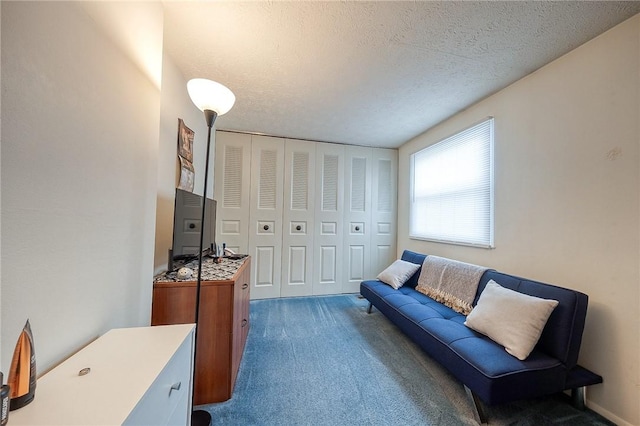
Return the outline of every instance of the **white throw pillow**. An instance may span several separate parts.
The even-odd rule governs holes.
[[[481,295],[476,305],[466,319],[464,325],[487,336],[504,347],[507,352],[522,361],[527,358],[537,343],[550,315],[559,302],[555,300],[549,300],[523,294],[503,287],[490,279]]]
[[[394,262],[377,276],[378,279],[396,289],[400,288],[420,267],[421,265],[416,264],[398,259]]]

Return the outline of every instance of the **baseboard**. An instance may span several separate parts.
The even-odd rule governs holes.
[[[586,407],[604,417],[608,420],[614,423],[619,426],[636,426],[631,423],[621,418],[600,406],[587,399],[586,403]]]

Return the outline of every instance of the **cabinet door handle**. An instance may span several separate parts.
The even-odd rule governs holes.
[[[297,225],[296,228],[297,231],[300,231],[302,229],[300,225]]]
[[[358,227],[357,225],[355,228],[355,231],[359,231],[360,229],[359,225]]]
[[[180,390],[181,386],[181,382],[176,382],[178,383],[174,383],[170,388],[170,390],[169,394],[171,394],[172,391],[176,390],[176,391]]]
[[[263,228],[266,232],[267,231],[269,230],[269,225],[264,225]]]
[[[242,285],[242,289],[244,290],[248,288],[248,283],[246,283]]]
[[[242,326],[243,328],[248,324],[248,320],[247,319],[243,319],[242,322],[241,328]]]

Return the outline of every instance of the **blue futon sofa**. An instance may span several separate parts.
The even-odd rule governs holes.
[[[505,403],[521,399],[533,398],[571,390],[573,403],[579,408],[584,409],[584,386],[602,383],[602,377],[582,367],[577,364],[587,309],[588,296],[580,292],[513,276],[492,270],[485,271],[479,283],[473,307],[489,281],[493,280],[501,286],[522,293],[540,298],[556,300],[560,302],[552,312],[537,344],[529,356],[522,361],[506,352],[502,346],[482,334],[476,332],[464,325],[465,316],[415,290],[421,270],[419,270],[398,290],[378,280],[362,281],[360,288],[361,295],[370,302],[369,313],[373,305],[424,350],[429,355],[443,366],[463,384],[474,405],[476,418],[481,423],[486,423],[486,415],[481,402],[490,405]],[[404,250],[402,260],[422,265],[426,255]]]

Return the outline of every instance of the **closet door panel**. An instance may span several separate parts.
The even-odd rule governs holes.
[[[252,279],[251,298],[258,299],[280,297],[281,277],[283,207],[284,152],[284,139],[252,135],[251,156],[251,181],[249,223],[249,252],[257,261],[251,263],[254,269],[251,275]]]
[[[319,271],[319,285],[322,286],[335,285],[338,279],[337,274],[338,273],[337,262],[338,255],[336,245],[325,245],[320,248]]]
[[[251,298],[262,298],[347,293],[358,292],[361,280],[373,278],[394,260],[397,254],[396,234],[397,222],[397,151],[393,150],[304,141],[234,133],[221,131],[216,133],[215,197],[218,202],[217,241],[237,252],[253,255]]]
[[[371,216],[372,168],[371,164],[372,154],[372,148],[348,146],[345,149],[345,213],[346,223],[344,224],[345,234],[344,248],[347,262],[342,289],[342,293],[351,293],[359,291],[360,282],[365,279],[376,278],[370,275],[371,255]]]
[[[287,265],[287,278],[284,282],[290,286],[303,286],[310,283],[308,279],[308,270],[307,263],[309,258],[306,246],[289,246],[287,261],[282,263]],[[280,291],[283,296],[287,296],[284,291]]]
[[[285,156],[284,179],[283,241],[282,278],[281,295],[285,297],[311,295],[313,291],[313,258],[315,191],[315,143],[306,141],[292,140],[286,139],[285,144]]]
[[[256,266],[257,275],[255,281],[255,287],[273,287],[276,285],[275,280],[274,268],[275,264],[275,247],[271,246],[257,246],[255,249],[255,255],[257,267]]]
[[[316,143],[316,202],[314,220],[315,225],[314,246],[313,295],[341,293],[342,288],[344,243],[343,239],[344,227],[344,158],[344,145],[321,143]]]
[[[250,191],[251,169],[251,135],[216,131],[214,197],[217,201],[216,228],[216,243],[221,245],[225,243],[227,247],[237,253],[249,254],[248,239]]]
[[[365,267],[366,261],[365,246],[361,245],[351,244],[348,248],[348,263],[349,267],[348,272],[348,281],[358,281],[358,283],[365,279]]]
[[[372,177],[372,226],[371,245],[372,249],[369,276],[375,277],[396,259],[397,199],[397,150],[385,149],[372,149],[372,164],[373,168]]]

